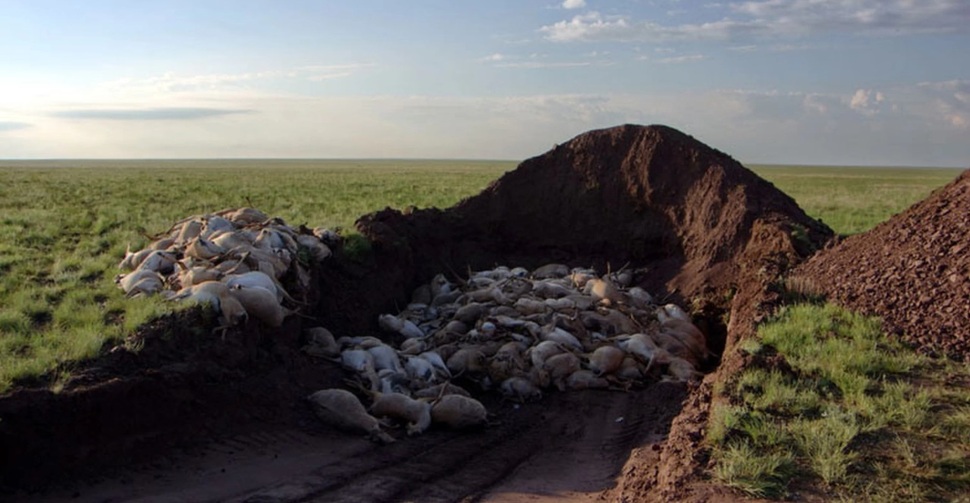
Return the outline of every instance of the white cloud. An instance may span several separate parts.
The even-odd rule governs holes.
[[[287,74],[299,78],[304,78],[308,80],[317,82],[327,80],[349,77],[364,69],[374,67],[374,64],[366,63],[355,63],[353,64],[331,65],[324,65],[306,66],[298,68],[294,71]]]
[[[217,74],[183,75],[168,73],[140,79],[126,78],[107,83],[104,87],[121,90],[152,92],[190,92],[229,88],[242,88],[247,83],[252,83],[274,79],[293,79],[313,81],[322,81],[349,77],[364,69],[374,67],[372,63],[353,63],[334,65],[311,65],[298,67],[287,70],[272,70],[234,74]]]
[[[586,4],[585,0],[564,0],[562,3],[562,8],[569,10],[574,9],[585,8]]]
[[[664,26],[650,21],[642,22],[631,21],[629,17],[616,15],[604,16],[598,12],[593,11],[572,17],[570,21],[560,21],[552,25],[544,26],[538,30],[549,40],[557,42],[590,41],[622,41],[626,42],[643,41],[656,42],[665,41],[709,39],[726,39],[739,34],[753,34],[764,33],[767,28],[762,21],[743,22],[726,19],[699,24],[687,24],[675,26]]]
[[[691,55],[686,55],[663,58],[656,61],[660,63],[669,64],[673,64],[690,62],[699,61],[707,59],[707,57],[703,55],[699,54],[695,54]]]
[[[920,97],[928,101],[929,105],[925,109],[925,116],[939,123],[947,124],[953,128],[964,131],[970,128],[970,81],[952,80],[941,82],[928,82],[920,83],[917,87]]]
[[[769,44],[765,45],[751,44],[741,45],[728,47],[728,50],[745,53],[750,52],[787,52],[809,50],[818,47],[810,44]]]
[[[610,55],[608,51],[594,51],[581,56],[585,59],[570,61],[552,61],[548,59],[548,55],[540,53],[533,53],[526,56],[522,55],[501,54],[497,53],[484,57],[480,61],[491,63],[494,68],[520,68],[529,69],[562,68],[597,66],[608,66],[613,62],[606,58]]]
[[[23,122],[13,121],[0,121],[0,133],[10,131],[15,131],[25,129],[31,127],[31,124]]]
[[[542,26],[539,31],[545,34],[546,38],[553,41],[562,42],[585,40],[635,40],[636,32],[634,28],[625,17],[613,16],[606,18],[596,11],[575,16],[569,21],[561,21],[549,26]]]
[[[604,16],[594,11],[541,27],[539,31],[549,40],[559,42],[586,41],[645,41],[656,42],[676,40],[731,40],[755,37],[772,37],[793,38],[812,34],[837,32],[894,35],[934,32],[958,32],[967,33],[970,29],[970,5],[964,0],[759,0],[728,4],[729,16],[700,23],[672,25],[663,25],[651,20],[636,21],[627,16]]]
[[[865,115],[870,116],[877,114],[885,107],[887,101],[883,92],[863,89],[858,89],[849,100],[849,107],[854,110]]]
[[[802,106],[807,112],[823,115],[827,114],[832,106],[823,95],[815,94],[806,94],[802,102]]]
[[[522,61],[516,62],[503,63],[495,65],[498,68],[520,68],[531,69],[558,68],[586,67],[592,65],[592,63],[587,61],[568,62],[566,61],[555,62],[549,61]]]
[[[970,20],[970,11],[965,0],[798,0],[759,0],[731,4],[732,11],[768,21],[777,28],[803,29],[813,31],[840,31],[863,30],[879,33],[899,33],[967,31]]]
[[[223,109],[199,107],[123,108],[99,108],[69,109],[54,112],[50,115],[58,118],[92,120],[145,121],[177,121],[207,119],[227,115],[252,112],[250,110],[238,109]]]

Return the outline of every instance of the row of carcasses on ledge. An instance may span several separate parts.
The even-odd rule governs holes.
[[[210,305],[219,316],[219,329],[225,330],[252,317],[272,327],[280,327],[285,316],[293,312],[284,303],[297,307],[301,304],[291,297],[281,283],[285,276],[303,292],[309,287],[310,277],[308,269],[312,262],[321,262],[331,255],[331,248],[339,239],[338,235],[324,228],[308,229],[292,229],[282,219],[269,217],[261,211],[251,208],[237,208],[183,219],[153,239],[143,250],[133,251],[129,248],[118,267],[127,272],[117,277],[116,282],[129,297],[162,293],[171,299]]]
[[[507,399],[522,402],[540,399],[544,390],[555,388],[561,390],[605,388],[624,389],[662,379],[691,381],[701,377],[699,370],[710,357],[705,337],[684,310],[674,304],[656,305],[651,294],[633,284],[634,272],[627,270],[601,276],[591,269],[573,269],[561,264],[550,264],[533,270],[503,267],[472,273],[458,285],[441,275],[416,290],[407,308],[398,314],[381,314],[377,323],[397,343],[393,345],[371,336],[338,338],[322,327],[307,329],[306,353],[338,361],[354,375],[355,386],[373,401],[368,413],[354,395],[344,390],[321,390],[308,398],[320,417],[333,425],[363,431],[376,438],[387,440],[376,419],[387,417],[405,424],[408,434],[419,434],[435,422],[459,428],[484,423],[487,411],[468,391],[498,390]]]

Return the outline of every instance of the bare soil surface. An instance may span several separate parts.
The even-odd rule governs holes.
[[[965,171],[957,179],[920,202],[866,233],[850,237],[820,253],[797,269],[793,275],[811,279],[814,287],[851,309],[883,318],[887,330],[923,353],[949,356],[959,360],[970,361],[970,171]]]
[[[291,316],[281,330],[272,331],[250,324],[222,339],[207,333],[211,322],[197,313],[171,316],[143,329],[132,341],[137,353],[120,347],[96,361],[78,365],[77,376],[59,394],[28,385],[0,398],[0,485],[11,498],[56,499],[71,497],[89,501],[374,501],[711,500],[732,495],[696,483],[706,461],[700,446],[713,382],[740,364],[730,351],[779,300],[778,279],[831,237],[831,230],[806,216],[791,199],[725,155],[670,127],[628,125],[585,133],[543,155],[527,160],[481,193],[447,210],[384,211],[362,217],[357,226],[370,245],[341,250],[317,272],[316,290],[304,293],[316,308],[307,310],[314,320]],[[552,261],[615,270],[625,265],[636,271],[636,283],[663,297],[689,305],[717,354],[727,348],[722,366],[697,389],[663,382],[635,392],[563,392],[517,408],[488,394],[481,397],[494,415],[493,424],[480,432],[433,431],[383,447],[317,425],[301,397],[317,389],[342,385],[343,372],[333,364],[313,360],[299,352],[301,329],[321,323],[338,335],[377,335],[376,314],[400,310],[414,288],[440,271],[459,279],[467,270],[503,265],[535,267]]]
[[[686,386],[678,383],[659,383],[645,390],[621,394],[589,392],[552,395],[546,402],[521,405],[490,403],[497,414],[494,423],[481,431],[461,432],[436,429],[419,438],[402,437],[393,444],[381,446],[364,439],[329,430],[310,421],[303,430],[262,431],[230,437],[206,447],[203,452],[159,460],[141,470],[98,483],[78,484],[36,499],[51,502],[70,498],[76,501],[357,501],[541,501],[594,499],[611,487],[632,445],[657,444],[665,437],[671,414],[686,394]]]

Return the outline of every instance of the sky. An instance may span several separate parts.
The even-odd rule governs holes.
[[[970,167],[970,0],[751,0],[747,1],[663,0],[201,0],[119,1],[0,0],[0,159],[105,158],[439,158],[520,160],[535,156],[585,131],[628,123],[669,125],[747,163],[933,166]]]

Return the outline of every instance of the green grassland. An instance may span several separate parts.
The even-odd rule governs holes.
[[[922,357],[881,333],[879,319],[866,318],[831,305],[802,303],[786,307],[739,350],[753,356],[753,364],[721,386],[720,395],[724,399],[714,406],[706,437],[715,463],[713,477],[754,497],[787,498],[800,488],[814,486],[828,500],[857,501],[966,501],[970,486],[970,367],[953,362]]]
[[[161,233],[183,217],[234,207],[254,206],[293,225],[341,227],[350,233],[356,217],[387,207],[447,207],[477,192],[517,164],[509,161],[385,160],[176,160],[164,161],[0,161],[0,394],[16,383],[44,377],[68,376],[72,361],[93,356],[155,315],[173,308],[158,299],[125,299],[112,280],[128,243],[136,250],[147,243],[146,235]],[[812,216],[821,217],[842,234],[866,230],[956,177],[956,170],[926,170],[755,166],[754,170],[791,194]]]
[[[931,191],[953,181],[960,171],[952,169],[928,168],[882,168],[752,165],[752,170],[795,199],[808,214],[823,221],[838,233],[848,235],[865,231],[927,196]]]
[[[510,162],[452,161],[45,161],[0,163],[0,394],[19,380],[69,376],[70,362],[96,355],[106,344],[116,342],[143,322],[173,307],[158,299],[125,299],[113,281],[128,243],[136,250],[148,243],[145,236],[162,232],[184,217],[233,207],[254,206],[293,225],[341,227],[351,231],[356,217],[385,207],[430,206],[446,207],[481,190],[515,164]]]

